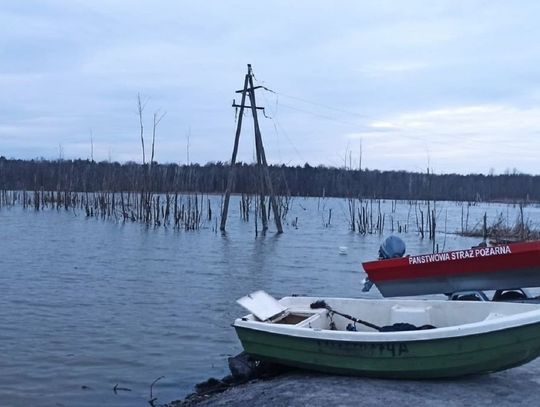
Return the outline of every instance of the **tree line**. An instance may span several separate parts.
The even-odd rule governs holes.
[[[303,166],[274,165],[269,168],[276,194],[295,196],[313,196],[421,200],[494,201],[540,201],[540,176],[516,173],[500,175],[472,174],[468,175],[421,173],[401,171],[354,170],[321,166],[314,167],[307,164]],[[33,190],[87,192],[151,191],[157,193],[183,192],[220,193],[225,191],[230,166],[222,162],[186,165],[153,163],[143,165],[133,162],[124,163],[86,160],[49,160],[41,159],[31,160],[9,159],[0,156],[0,190]],[[255,164],[237,163],[235,169],[234,193],[254,194],[258,192],[259,180],[259,169]]]

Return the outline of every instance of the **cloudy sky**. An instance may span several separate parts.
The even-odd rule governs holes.
[[[252,63],[257,82],[275,92],[257,91],[258,105],[266,107],[267,118],[260,118],[268,162],[336,166],[423,171],[428,166],[437,173],[502,173],[510,169],[540,175],[540,1],[314,1],[246,1],[28,0],[3,2],[0,6],[0,155],[17,158],[90,158],[92,138],[95,160],[142,161],[136,104],[138,92],[146,103],[144,113],[146,137],[150,141],[153,113],[167,113],[157,128],[156,160],[160,162],[190,162],[229,161],[235,130],[234,91],[242,87],[247,63]],[[251,117],[247,114],[238,158],[251,163],[254,147]]]

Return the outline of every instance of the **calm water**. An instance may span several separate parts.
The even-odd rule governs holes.
[[[94,406],[99,405],[146,406],[151,382],[159,376],[166,376],[153,387],[159,404],[180,398],[193,390],[193,385],[212,376],[220,377],[228,373],[226,358],[239,352],[241,348],[230,325],[234,318],[245,313],[234,300],[256,289],[263,289],[277,297],[294,293],[318,296],[361,296],[361,262],[375,257],[382,237],[378,235],[364,236],[347,231],[347,202],[342,199],[295,199],[287,221],[298,218],[298,229],[286,223],[284,235],[276,236],[273,232],[255,238],[254,224],[239,220],[237,201],[232,201],[227,236],[214,232],[215,219],[199,231],[189,232],[86,218],[82,213],[48,210],[39,213],[19,208],[0,208],[0,406]],[[414,216],[407,203],[399,203],[393,217],[404,221],[409,216],[410,232],[402,235],[411,254],[430,252],[432,243],[420,240],[413,230]],[[462,207],[454,203],[438,203],[439,227],[450,232],[460,229]],[[501,213],[514,223],[517,208],[498,205],[470,207],[469,226],[473,226],[487,210],[490,221]],[[446,250],[468,247],[479,240],[441,233],[436,241]],[[540,208],[526,207],[526,215],[535,226],[540,219]],[[348,255],[338,255],[338,246],[348,246]],[[112,392],[116,384],[131,391]],[[332,212],[331,226],[325,228],[330,208]],[[383,204],[383,211],[390,213],[391,203]],[[391,222],[386,218],[387,230]]]

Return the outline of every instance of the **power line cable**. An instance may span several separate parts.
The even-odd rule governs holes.
[[[402,129],[397,129],[388,131],[399,138],[404,138],[421,142],[427,145],[437,146],[454,145],[456,138],[460,139],[462,143],[473,146],[478,143],[483,142],[480,140],[476,140],[468,135],[460,134],[452,134],[446,135],[452,138],[451,140],[434,140],[434,138],[441,137],[445,137],[445,135],[440,133],[438,134],[428,130],[418,130],[414,131],[419,135],[402,134]],[[349,115],[365,118],[373,118],[373,116],[361,115],[353,112],[316,102],[300,97],[287,94],[273,90],[264,85],[264,82],[257,81],[261,88],[268,92],[276,95],[276,108],[273,117],[264,116],[272,120],[277,116],[278,97],[280,96],[295,100],[315,106]],[[359,124],[327,115],[290,105],[281,103],[279,104],[286,108],[342,124],[352,126],[359,127]],[[372,128],[368,128],[363,131],[377,132],[377,130]],[[279,122],[275,122],[283,129],[283,127]],[[269,105],[268,99],[264,96]],[[274,125],[276,130],[278,128]]]
[[[264,115],[272,121],[274,129],[279,138],[279,131],[278,126],[281,130],[281,131],[291,146],[298,157],[302,161],[306,161],[292,140],[283,126],[280,122],[277,117],[278,101],[278,95],[270,89],[265,86],[261,86],[266,90],[272,93],[276,94],[276,107],[271,116]],[[269,106],[269,110],[271,104],[265,94],[263,92],[263,96],[266,102]],[[280,159],[281,162],[281,156]]]
[[[267,116],[264,109],[263,108],[263,112],[264,116],[272,121],[273,126],[276,136],[277,145],[278,149],[279,162],[282,162],[282,158],[281,153],[279,139],[279,132],[277,128],[276,124],[272,117],[277,117],[277,108],[272,114],[272,116]],[[263,98],[264,98],[266,103],[269,107],[271,110],[269,101],[264,92],[263,94]]]
[[[278,91],[271,89],[264,85],[264,81],[259,83],[264,90],[288,98],[300,101],[304,103],[309,104],[338,112],[349,115],[361,117],[365,118],[372,117],[367,115],[357,113],[338,108],[318,102],[312,101],[302,97],[295,96]]]

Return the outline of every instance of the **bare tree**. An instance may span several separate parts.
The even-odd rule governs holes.
[[[93,132],[91,128],[90,130],[90,138],[91,156],[91,162],[95,161],[94,160],[94,156],[93,151],[94,153],[93,136]]]
[[[359,143],[359,161],[358,170],[360,171],[362,168],[362,151],[363,153],[362,144],[362,138],[360,138]]]
[[[186,149],[186,165],[190,165],[190,143],[191,129],[191,125],[188,129],[187,135],[186,136],[187,140]]]
[[[139,92],[137,97],[138,101],[138,112],[140,127],[140,134],[142,149],[142,163],[144,166],[146,162],[145,155],[144,132],[143,119],[143,111],[145,107],[146,103],[141,101],[141,96]]]
[[[160,113],[158,109],[153,115],[153,125],[152,138],[151,157],[150,166],[152,166],[153,161],[154,163],[155,143],[156,129],[158,125],[163,118],[166,114],[166,112]]]

